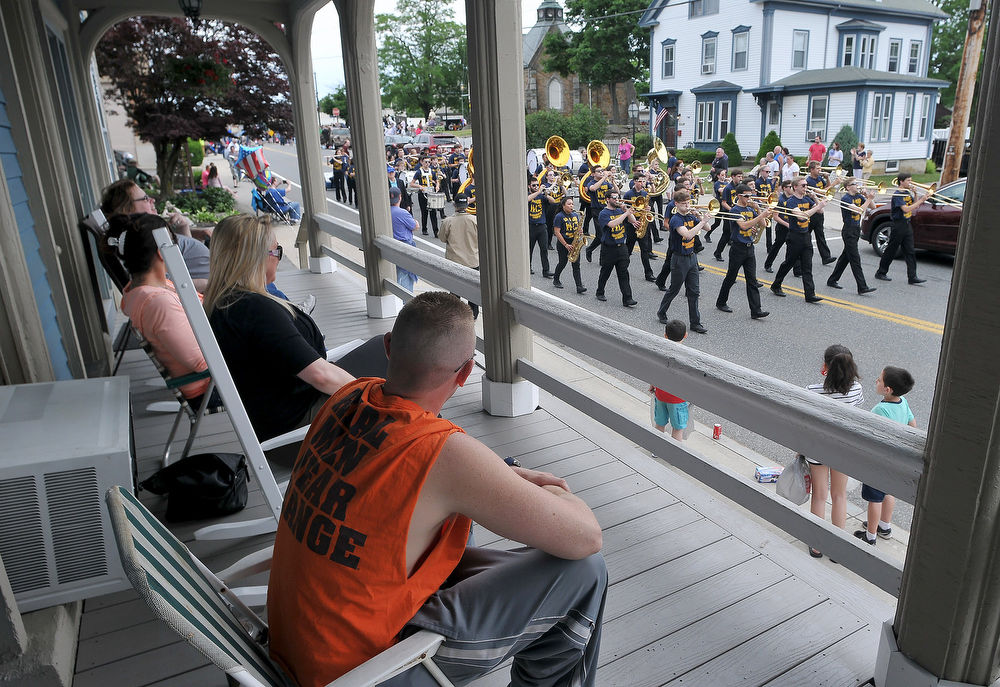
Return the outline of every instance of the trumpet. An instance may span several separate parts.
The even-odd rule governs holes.
[[[934,199],[938,202],[958,208],[963,208],[964,202],[942,196],[937,193],[938,184],[935,182],[928,185],[919,183],[911,180],[911,185],[916,187],[925,191],[928,198],[935,197]],[[898,187],[898,180],[892,179],[892,186]]]

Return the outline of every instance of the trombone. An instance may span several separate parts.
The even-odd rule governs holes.
[[[964,207],[964,202],[953,199],[944,196],[940,196],[937,192],[938,184],[935,182],[928,185],[919,183],[911,180],[911,185],[916,187],[925,191],[929,199],[936,196],[935,201],[960,209]],[[892,186],[898,187],[898,181],[894,178],[891,182]]]

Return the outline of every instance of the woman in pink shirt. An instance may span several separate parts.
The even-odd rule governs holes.
[[[634,151],[634,147],[624,136],[620,141],[618,149],[618,154],[621,168],[625,173],[630,173],[631,169],[631,162]]]
[[[149,343],[156,357],[172,377],[203,371],[208,367],[172,283],[166,276],[165,264],[157,249],[153,234],[154,229],[168,226],[158,215],[142,214],[114,215],[109,218],[108,249],[116,251],[132,278],[123,293],[122,310],[130,318],[132,325]],[[180,387],[181,392],[194,408],[199,408],[210,381],[206,378]]]

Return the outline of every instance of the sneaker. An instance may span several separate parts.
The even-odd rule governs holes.
[[[877,524],[877,536],[881,537],[884,539],[892,539],[892,530],[891,526],[888,528],[884,528]],[[867,531],[868,522],[864,521],[862,525]]]
[[[854,536],[860,539],[864,542],[870,545],[874,546],[876,542],[875,540],[868,540],[866,534],[867,536],[867,529],[862,529],[854,532]]]

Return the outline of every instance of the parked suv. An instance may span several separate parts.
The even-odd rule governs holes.
[[[413,144],[419,152],[439,155],[449,153],[454,147],[460,143],[456,136],[451,134],[433,133],[422,133],[414,137]]]
[[[944,198],[963,203],[967,180],[963,178],[942,187],[924,203],[915,210],[911,219],[915,248],[944,253],[955,254],[959,227],[961,222],[962,208],[938,200]],[[891,226],[890,211],[890,203],[877,206],[862,223],[862,239],[869,241],[877,254],[881,257],[888,243]],[[914,189],[915,193],[921,195],[920,189]]]

